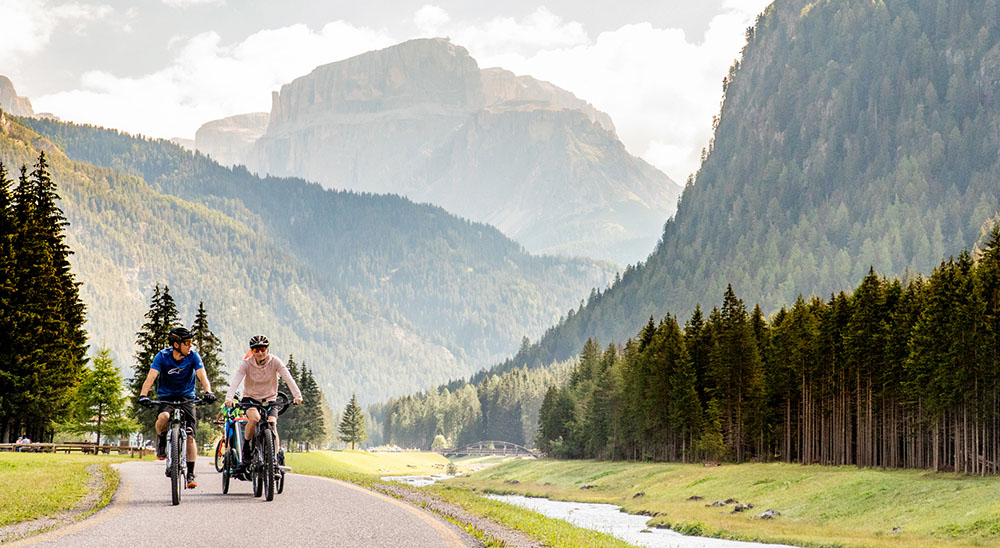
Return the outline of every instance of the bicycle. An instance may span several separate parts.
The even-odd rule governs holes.
[[[183,412],[179,406],[192,402],[196,405],[207,403],[201,397],[179,401],[148,400],[147,406],[162,404],[168,404],[174,406],[169,418],[166,455],[166,476],[171,479],[171,497],[172,505],[180,505],[182,489],[187,489],[186,470],[187,437],[194,434],[188,431],[190,427],[181,428],[183,421]]]
[[[225,460],[227,452],[236,443],[242,443],[237,441],[237,437],[242,440],[242,428],[247,421],[246,417],[239,417],[224,410],[225,417],[221,420],[216,420],[212,423],[223,427],[223,437],[217,442],[214,458],[214,464],[216,472],[223,473],[226,468]]]
[[[282,415],[289,407],[288,395],[279,392],[275,402],[248,402],[239,404],[244,411],[252,407],[257,408],[262,418],[258,423],[252,442],[251,460],[246,467],[242,479],[248,479],[252,482],[254,498],[263,495],[267,501],[272,501],[275,493],[281,494],[284,488],[285,474],[292,469],[284,465],[283,456],[275,446],[275,434],[272,424],[267,420],[268,412],[272,406],[279,406],[278,416]],[[223,472],[223,494],[228,491],[230,477],[240,477],[236,474],[229,473],[229,470],[238,470],[240,453],[232,447],[227,454],[226,471]],[[242,441],[242,435],[237,436],[238,442]]]

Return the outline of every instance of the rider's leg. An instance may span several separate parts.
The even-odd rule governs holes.
[[[158,435],[163,435],[167,432],[170,416],[170,414],[165,411],[158,414],[155,424],[155,430]]]
[[[280,446],[278,438],[278,431],[276,426],[277,422],[277,417],[273,416],[269,416],[268,420],[272,427],[272,431],[274,435],[274,446],[276,451]]]
[[[252,453],[252,439],[256,430],[256,425],[260,418],[260,412],[255,408],[251,407],[246,410],[245,414],[247,418],[247,423],[244,432],[244,438],[242,456],[241,456],[244,467],[248,462]]]

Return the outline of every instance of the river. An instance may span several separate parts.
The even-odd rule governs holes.
[[[552,518],[564,520],[574,525],[608,534],[637,546],[656,548],[794,548],[787,545],[767,544],[682,535],[669,529],[650,528],[646,524],[649,517],[629,514],[621,511],[619,506],[608,504],[555,501],[543,498],[526,497],[518,495],[486,495],[488,498],[524,508]],[[453,476],[442,474],[433,476],[386,476],[382,480],[399,482],[419,487],[428,485]]]

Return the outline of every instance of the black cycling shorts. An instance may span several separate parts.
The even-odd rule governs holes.
[[[173,408],[179,408],[182,412],[182,422],[191,429],[192,434],[196,433],[197,429],[197,417],[195,404],[192,400],[182,403],[176,403],[161,402],[158,407],[157,415],[164,412],[172,414]]]
[[[268,408],[267,417],[277,417],[279,410],[279,406],[273,406]],[[249,397],[242,397],[241,403],[245,404],[254,403],[261,403],[260,401]]]

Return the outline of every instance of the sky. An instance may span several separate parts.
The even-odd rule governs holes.
[[[0,74],[11,78],[18,94],[30,98],[35,112],[50,112],[64,120],[98,125],[152,137],[192,139],[202,123],[232,115],[270,110],[272,92],[316,67],[415,38],[443,36],[466,48],[481,68],[498,67],[554,83],[610,115],[627,150],[653,164],[680,184],[697,170],[701,152],[711,138],[712,118],[719,113],[723,80],[745,43],[745,31],[771,0],[626,0],[595,2],[587,0],[508,0],[504,2],[411,0],[321,1],[287,0],[0,0]]]

